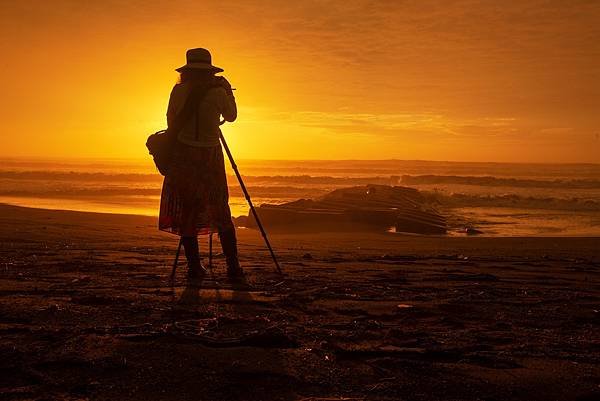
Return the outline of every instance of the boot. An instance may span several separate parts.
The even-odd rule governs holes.
[[[234,278],[243,277],[243,271],[239,263],[237,249],[237,241],[236,236],[235,229],[232,228],[219,232],[219,236],[224,255],[225,255],[227,266],[227,273],[229,277]]]
[[[185,255],[188,262],[188,277],[193,278],[198,277],[206,272],[206,270],[202,264],[201,265],[199,250],[198,241],[196,236],[182,236],[182,242],[184,249]]]

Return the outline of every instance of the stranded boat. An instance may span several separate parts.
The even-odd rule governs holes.
[[[401,186],[367,185],[335,190],[317,199],[303,199],[279,205],[264,204],[256,208],[258,214],[265,227],[271,230],[291,232],[341,231],[391,231],[424,234],[445,234],[447,229],[445,218],[430,205],[418,190]],[[256,229],[256,222],[252,216],[243,216],[236,219],[236,225]]]

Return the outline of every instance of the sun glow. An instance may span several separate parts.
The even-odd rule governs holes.
[[[1,33],[4,61],[0,78],[4,96],[0,100],[3,136],[0,155],[31,157],[146,157],[145,140],[150,133],[164,128],[168,95],[178,76],[173,70],[184,62],[185,48],[202,46],[211,49],[215,64],[224,67],[226,76],[237,90],[239,120],[222,128],[238,157],[254,159],[403,159],[600,162],[600,141],[597,115],[600,73],[594,66],[600,65],[595,47],[600,36],[595,22],[600,15],[600,6],[572,12],[568,21],[549,14],[536,14],[534,9],[514,5],[499,14],[496,8],[480,5],[471,17],[461,16],[464,10],[453,4],[438,9],[442,17],[416,5],[370,6],[366,15],[359,1],[356,6],[331,11],[316,1],[303,7],[291,4],[262,7],[259,14],[250,2],[234,2],[229,9],[185,2],[186,14],[177,13],[167,1],[145,5],[143,14],[133,5],[112,6],[59,1],[3,3]],[[438,26],[427,21],[444,20],[444,16],[464,20],[462,26]],[[503,14],[510,11],[529,18],[516,21]],[[520,44],[507,49],[507,42]]]

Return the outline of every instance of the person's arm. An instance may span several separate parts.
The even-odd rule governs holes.
[[[227,80],[223,77],[217,77],[220,87],[218,88],[219,92],[220,104],[220,112],[223,117],[225,121],[232,122],[236,120],[237,116],[237,107],[234,95],[231,86]]]
[[[224,99],[225,99],[222,114],[223,117],[226,121],[231,122],[235,121],[237,117],[237,107],[236,103],[235,98],[232,91],[226,92]]]

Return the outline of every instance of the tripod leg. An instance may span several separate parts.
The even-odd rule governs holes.
[[[209,267],[212,271],[212,266],[213,248],[213,232],[211,231],[209,235],[209,257],[208,255],[209,261]]]
[[[173,286],[174,283],[175,275],[181,248],[182,246],[183,241],[183,237],[181,237],[178,245],[171,273],[170,277],[170,281]]]

